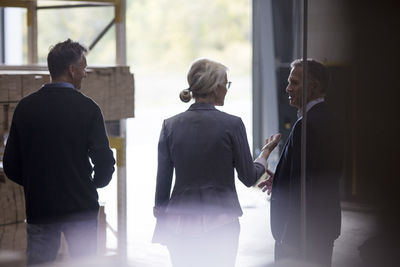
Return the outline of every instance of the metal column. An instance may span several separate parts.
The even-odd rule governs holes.
[[[126,159],[126,119],[122,119],[119,121],[120,127],[120,137],[123,139],[124,155],[121,156],[124,158],[124,164],[118,167],[118,206],[118,251],[121,258],[126,258],[127,254],[127,193],[126,170],[125,157]],[[116,65],[127,65],[126,42],[126,0],[115,0],[115,7],[116,53]]]
[[[117,170],[117,219],[118,228],[117,230],[118,248],[118,255],[121,256],[121,259],[125,259],[127,255],[127,223],[126,194],[126,140],[125,136],[120,136],[116,137],[109,137],[110,145],[111,147],[116,149],[117,155],[117,160],[116,164]]]
[[[115,0],[115,15],[116,37],[116,61],[117,65],[125,65],[127,64],[126,60],[127,56],[126,51],[126,0]]]
[[[4,23],[4,8],[0,7],[0,64],[3,64],[5,61],[5,40]]]
[[[307,24],[308,16],[308,0],[303,0],[303,18],[302,47],[302,57],[303,62],[302,69],[303,69],[302,74],[303,81],[302,88],[302,111],[303,117],[302,117],[301,140],[301,212],[300,216],[301,230],[301,250],[303,259],[306,259],[307,252],[306,249],[307,239],[306,241],[307,235],[306,212],[307,211],[306,200],[306,152],[306,145],[307,138],[306,134],[307,126],[307,84],[307,45],[308,29],[307,31],[308,23]]]
[[[28,35],[28,64],[37,64],[38,60],[38,54],[37,37],[38,33],[37,16],[37,0],[33,0],[28,2],[27,9],[27,29]]]
[[[273,31],[272,0],[253,0],[253,150],[256,156],[264,144],[266,137],[279,132],[276,80],[276,72]]]

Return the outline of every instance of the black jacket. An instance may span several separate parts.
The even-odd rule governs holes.
[[[339,178],[341,173],[340,140],[339,132],[335,127],[335,123],[324,101],[312,107],[307,114],[307,158],[306,174],[307,236],[308,240],[322,239],[327,240],[334,240],[340,235],[341,217],[339,191]],[[275,174],[271,198],[271,227],[273,236],[276,241],[281,241],[300,248],[300,191],[301,157],[301,136],[302,120],[300,119],[294,125],[280,158]]]
[[[254,163],[251,156],[244,124],[240,118],[220,111],[210,104],[200,103],[195,103],[186,111],[164,121],[158,147],[158,165],[155,204],[156,209],[160,209],[170,214],[219,214],[223,213],[238,216],[243,215],[237,196],[234,178],[234,169],[236,169],[239,179],[247,186],[252,186],[265,171],[264,166],[259,163]],[[176,177],[173,191],[170,195],[174,168]]]
[[[22,99],[18,104],[14,113],[11,127],[4,154],[3,161],[4,170],[8,178],[24,187],[26,207],[27,222],[35,224],[40,223],[49,223],[73,220],[82,220],[96,218],[98,210],[98,195],[96,189],[107,185],[111,179],[114,169],[115,161],[107,138],[101,111],[95,102],[73,88],[57,87],[49,83],[36,92]]]

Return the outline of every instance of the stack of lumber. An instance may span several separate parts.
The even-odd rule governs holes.
[[[0,168],[0,250],[26,250],[26,232],[25,213],[24,191],[22,187],[11,181],[7,178],[5,176]]]
[[[134,76],[130,71],[129,66],[114,66],[110,67],[89,67],[87,70],[87,76],[82,82],[82,87],[81,92],[94,100],[100,107],[106,121],[118,120],[133,117],[134,115]],[[43,67],[31,66],[30,68],[26,67],[14,67],[14,68],[2,66],[0,69],[0,128],[9,129],[13,112],[17,103],[21,98],[30,94],[38,90],[44,84],[50,82],[50,77],[47,71]]]
[[[109,121],[112,120],[116,120],[133,117],[134,115],[134,81],[133,74],[131,74],[128,67],[122,67],[104,67],[89,68],[87,72],[87,76],[82,83],[82,93],[83,93],[91,98],[100,106],[105,120]]]

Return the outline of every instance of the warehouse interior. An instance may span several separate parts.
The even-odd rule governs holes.
[[[399,57],[399,39],[396,32],[399,22],[396,12],[400,6],[396,1],[294,0],[245,0],[231,3],[232,10],[221,4],[222,12],[248,7],[248,36],[250,47],[234,49],[225,57],[205,49],[200,57],[232,58],[248,53],[249,73],[247,78],[235,74],[235,60],[229,61],[235,87],[249,88],[246,92],[234,88],[222,110],[242,117],[246,127],[253,154],[258,154],[266,136],[281,132],[285,141],[296,118],[296,111],[287,105],[286,89],[291,60],[303,57],[305,38],[307,56],[323,61],[330,71],[333,83],[328,94],[330,103],[345,133],[342,145],[344,167],[340,182],[342,211],[342,233],[335,243],[332,266],[397,266],[396,250],[399,234],[398,167],[398,119],[396,115],[399,91],[398,73]],[[82,83],[83,92],[98,103],[103,112],[110,143],[117,159],[116,170],[111,185],[99,191],[101,206],[99,217],[99,258],[79,264],[82,266],[171,266],[167,250],[162,245],[150,243],[155,222],[152,212],[155,182],[157,143],[162,120],[186,109],[188,105],[179,103],[178,92],[184,87],[187,68],[183,67],[180,75],[170,77],[168,85],[164,79],[168,76],[146,70],[152,79],[146,81],[130,55],[144,53],[140,50],[134,51],[128,39],[137,34],[130,25],[137,18],[129,15],[140,13],[148,2],[154,13],[147,16],[163,16],[164,5],[196,5],[187,1],[115,0],[0,0],[0,153],[2,153],[14,110],[19,100],[50,80],[46,65],[40,57],[47,53],[47,47],[40,46],[40,34],[45,27],[38,25],[39,18],[54,12],[94,12],[105,8],[109,14],[95,30],[88,23],[79,30],[91,32],[90,39],[85,45],[95,54],[113,54],[92,65],[89,57],[87,78]],[[274,263],[273,256],[274,243],[269,226],[269,197],[255,188],[248,189],[238,185],[238,191],[244,213],[240,220],[241,226],[240,243],[236,266],[282,266]],[[23,188],[13,183],[3,173],[0,177],[0,266],[25,266],[26,228]],[[68,261],[68,249],[65,244],[61,247],[57,262],[50,266],[80,266]],[[279,158],[279,151],[275,151],[269,163],[271,168],[275,167]],[[228,30],[233,22],[221,19],[219,23]],[[306,8],[307,29],[302,28]],[[179,57],[173,57],[171,63],[178,65]],[[69,31],[62,38],[74,38]],[[133,5],[136,9],[133,13],[126,11]],[[300,266],[300,263],[287,263],[287,266]],[[104,45],[111,37],[112,45]],[[136,36],[135,42],[140,42],[141,36]],[[191,62],[200,55],[194,53]],[[229,2],[221,0],[216,5]],[[201,16],[194,13],[189,16]],[[22,25],[14,24],[18,20]]]

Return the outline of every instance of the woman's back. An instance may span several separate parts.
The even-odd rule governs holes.
[[[254,184],[264,171],[264,167],[260,164],[254,164],[250,153],[244,126],[240,118],[217,110],[213,105],[205,103],[195,103],[187,111],[165,120],[160,138],[159,151],[159,159],[174,167],[176,176],[174,188],[168,204],[167,212],[183,214],[191,213],[200,214],[213,214],[228,213],[240,216],[242,213],[236,192],[234,180],[234,168],[237,169],[239,177],[245,185],[250,186]],[[166,178],[158,177],[158,179],[167,179],[171,174],[158,172],[160,177],[166,174]]]
[[[233,139],[240,119],[217,110],[212,105],[199,103],[191,106],[189,110],[174,117],[166,121],[167,132],[169,133],[168,140],[172,159],[175,165],[176,177],[175,187],[186,186],[196,187],[201,186],[224,185],[230,185],[233,181]]]

